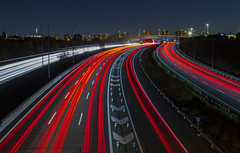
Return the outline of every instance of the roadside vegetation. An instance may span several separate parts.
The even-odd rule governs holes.
[[[216,38],[212,36],[213,37],[204,38],[182,39],[180,45],[181,50],[191,57],[193,57],[195,51],[195,56],[196,60],[209,65],[211,66],[212,64],[212,52],[213,54],[213,65],[214,67],[240,77],[240,59],[239,61],[240,55],[240,39],[238,39]]]
[[[146,72],[159,89],[165,93],[180,109],[183,112],[194,122],[196,122],[196,117],[201,117],[200,126],[201,130],[211,139],[225,152],[236,153],[240,152],[240,118],[235,114],[223,106],[214,101],[184,81],[180,79],[163,66],[157,59],[154,53],[156,47],[146,50],[142,55],[142,65]]]

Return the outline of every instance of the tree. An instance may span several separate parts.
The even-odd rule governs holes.
[[[239,39],[240,39],[240,33],[239,31],[236,35],[236,38]]]
[[[7,35],[5,31],[3,31],[2,36],[5,41],[7,39]]]

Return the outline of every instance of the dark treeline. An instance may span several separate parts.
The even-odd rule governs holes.
[[[42,38],[36,38],[32,39],[28,38],[29,39],[17,40],[12,40],[6,39],[8,40],[1,39],[0,42],[0,60],[4,60],[19,57],[24,56],[41,53],[42,51]],[[50,41],[50,51],[52,51],[56,50],[60,48],[67,47],[71,45],[71,43],[63,40],[58,40],[51,38]],[[48,49],[48,40],[49,39],[45,38],[43,40],[43,50],[45,53]],[[83,43],[82,42],[78,42],[79,45]]]
[[[23,39],[17,40],[4,39],[0,39],[0,60],[5,60],[9,59],[14,58],[31,55],[41,53],[42,51],[42,38],[27,38]],[[112,39],[104,40],[94,39],[91,41],[74,40],[74,41],[57,40],[54,38],[50,38],[50,51],[55,51],[61,48],[67,47],[71,47],[73,43],[74,47],[75,46],[91,44],[103,44],[109,42],[124,41],[119,39],[117,40]],[[43,40],[43,52],[47,52],[48,50],[48,38],[45,37]]]
[[[213,65],[214,67],[239,76],[240,74],[240,39],[229,39],[225,37],[220,37],[211,36],[207,37],[201,37],[181,40],[180,44],[181,50],[185,52],[188,56],[195,57],[195,59],[200,61],[211,66],[212,64],[212,54],[213,56]]]

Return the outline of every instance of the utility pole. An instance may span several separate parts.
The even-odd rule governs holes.
[[[73,63],[75,63],[75,62],[74,55],[75,57],[74,51],[74,47],[73,42],[74,38],[73,34],[74,32],[74,28],[80,24],[75,24],[72,28],[72,44],[73,56],[72,54],[73,58]]]
[[[212,38],[212,69],[213,67],[213,62],[214,56],[213,58],[214,54],[214,38]]]
[[[42,45],[41,51],[42,57],[42,67],[44,65],[43,54],[44,49],[43,48],[43,43],[44,45],[43,40],[44,38],[43,33],[43,29],[41,24],[40,23],[40,22],[33,20],[32,21],[34,22],[39,25],[39,26],[41,30],[41,35],[42,37],[41,42],[42,40],[41,44],[42,42],[41,46]]]
[[[60,19],[62,17],[56,17],[52,18],[50,21],[49,19],[48,26],[48,77],[50,80],[50,54],[49,56],[50,48],[50,37],[49,39],[50,35],[50,26],[51,22],[52,22],[57,19]]]

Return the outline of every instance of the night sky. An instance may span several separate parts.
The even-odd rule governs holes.
[[[105,0],[25,0],[1,0],[0,28],[0,32],[5,31],[10,35],[15,34],[23,35],[35,33],[35,28],[39,26],[31,20],[36,20],[42,24],[45,36],[47,33],[47,25],[49,20],[57,16],[61,16],[62,18],[51,23],[51,35],[62,35],[66,33],[72,33],[72,27],[77,24],[80,24],[74,28],[74,33],[80,33],[86,36],[100,33],[112,35],[118,33],[118,30],[125,31],[130,34],[136,35],[139,28],[141,29],[150,30],[154,33],[157,33],[157,29],[167,29],[171,34],[178,30],[185,29],[192,27],[197,31],[206,29],[206,23],[209,23],[210,33],[214,33],[223,32],[227,33],[231,31],[234,33],[240,32],[240,0],[164,0],[166,1],[158,0]]]

